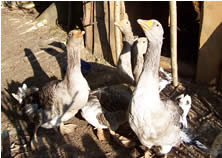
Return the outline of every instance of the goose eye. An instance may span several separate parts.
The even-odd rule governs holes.
[[[127,24],[129,24],[128,20],[126,23]]]
[[[159,27],[159,24],[155,25],[158,27]]]

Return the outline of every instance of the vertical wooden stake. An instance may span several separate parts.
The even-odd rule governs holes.
[[[121,52],[121,33],[118,27],[116,25],[115,28],[115,34],[116,50],[116,54],[117,60],[116,60],[118,64],[118,60]],[[115,1],[115,22],[121,21],[120,20],[120,1]]]
[[[114,24],[115,18],[114,14],[115,16],[115,2],[113,1],[109,1],[109,9],[110,11],[109,15],[110,21],[109,23],[110,27],[109,25],[110,31],[110,38],[109,36],[111,50],[112,54],[113,62],[114,60],[114,65],[117,65],[117,58],[116,47],[115,43],[116,45],[115,32],[115,26]]]
[[[91,25],[93,22],[93,2],[84,2],[83,5],[83,21],[82,21],[85,32],[85,44],[86,48],[90,50],[92,53],[93,51],[93,41],[94,43],[93,38],[94,40],[93,35],[93,25]]]
[[[176,86],[178,85],[178,73],[177,56],[177,14],[176,5],[176,1],[171,1],[169,2],[170,4],[170,37],[171,41],[170,39],[171,51],[171,61],[172,69],[173,81],[173,85]]]
[[[3,155],[1,156],[6,157],[11,157],[10,145],[10,141],[9,132],[6,130],[4,130],[2,134],[2,139],[1,137],[2,141],[1,139],[2,143],[2,151]]]

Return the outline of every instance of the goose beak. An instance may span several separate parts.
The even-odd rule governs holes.
[[[153,20],[146,20],[138,19],[137,22],[142,28],[142,29],[146,30],[149,30],[153,24]]]
[[[81,38],[85,33],[85,31],[74,31],[73,34],[75,38]]]

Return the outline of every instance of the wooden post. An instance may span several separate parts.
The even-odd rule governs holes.
[[[2,151],[3,155],[1,156],[6,157],[11,157],[10,145],[10,141],[9,132],[6,130],[4,130],[2,134],[2,139],[1,137],[2,141]]]
[[[115,42],[115,24],[114,26],[115,19],[114,15],[116,14],[114,14],[115,10],[115,2],[113,1],[109,1],[109,7],[110,13],[108,14],[110,14],[109,18],[110,18],[109,22],[110,34],[109,41],[111,49],[113,61],[115,66],[116,64],[117,66],[117,61],[118,63],[117,58],[118,60],[117,56]]]
[[[92,53],[93,51],[93,27],[92,23],[94,22],[93,19],[93,2],[84,2],[83,5],[83,26],[86,33],[85,34],[85,44],[86,48],[90,50]]]
[[[118,27],[116,25],[115,28],[115,37],[116,47],[116,51],[117,63],[121,52],[121,33]],[[121,21],[120,20],[120,1],[115,1],[115,22]]]
[[[176,1],[171,1],[169,2],[170,4],[170,37],[171,41],[170,39],[171,51],[171,61],[172,69],[173,81],[173,85],[176,86],[178,85],[178,73],[177,56],[177,14],[176,5]]]
[[[125,7],[125,2],[124,1],[120,1],[121,5],[121,7],[120,14],[121,18],[127,18],[128,20],[128,15],[125,10],[126,10]]]
[[[108,8],[108,3],[103,1],[96,1],[92,3],[96,4],[94,6],[94,22],[96,19],[97,23],[97,24],[94,25],[94,54],[98,57],[103,58],[107,61],[112,65],[113,65],[112,55],[110,46],[109,41],[109,30],[105,29],[107,28],[106,25],[109,22],[105,22],[106,18],[108,21],[108,15],[107,15],[109,11]]]

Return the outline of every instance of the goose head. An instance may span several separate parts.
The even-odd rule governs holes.
[[[73,30],[69,32],[67,42],[67,47],[75,48],[77,46],[81,46],[83,47],[84,46],[83,37],[84,33],[85,35],[85,31],[77,30]]]
[[[128,19],[124,19],[118,22],[115,22],[114,25],[116,25],[121,31],[124,35],[127,34],[131,33],[132,35],[132,30],[130,22]]]
[[[156,40],[161,41],[163,40],[163,36],[164,32],[163,28],[159,21],[155,20],[156,19],[148,20],[138,19],[137,21],[139,25],[140,25],[149,41],[149,42],[156,41]]]

